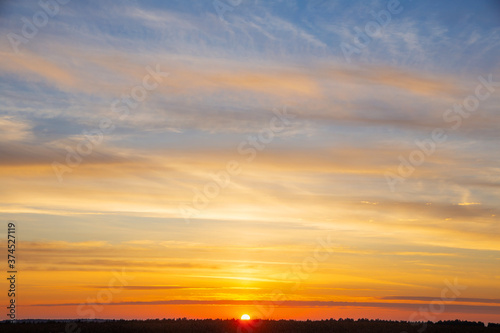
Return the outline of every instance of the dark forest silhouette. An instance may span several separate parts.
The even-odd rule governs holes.
[[[25,320],[14,323],[6,322],[0,323],[0,332],[11,333],[35,332],[40,333],[49,332],[53,333],[106,332],[110,333],[145,332],[174,332],[178,333],[227,332],[275,333],[300,332],[320,333],[324,332],[347,333],[432,333],[450,332],[455,333],[474,333],[479,332],[500,333],[500,324],[491,324],[487,326],[481,322],[456,321],[424,322],[405,322],[361,319],[357,320],[347,319],[313,321],[279,320],[255,320],[243,321],[234,319],[226,320],[216,319],[192,320],[184,319],[140,320],[111,320],[89,321],[61,321]]]

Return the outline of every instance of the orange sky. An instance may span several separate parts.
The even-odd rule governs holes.
[[[264,3],[234,7],[228,22],[222,23],[210,4],[151,3],[127,4],[113,12],[99,4],[66,4],[36,36],[13,48],[12,33],[22,34],[22,19],[41,9],[36,5],[8,3],[0,14],[2,35],[11,36],[0,41],[0,216],[0,245],[5,252],[8,220],[16,223],[18,318],[238,318],[245,312],[256,318],[324,319],[345,317],[409,320],[461,319],[500,322],[500,209],[498,136],[500,120],[500,71],[497,48],[500,43],[500,31],[487,4],[480,4],[481,20],[463,3],[451,6],[466,23],[450,24],[447,5],[430,18],[424,3],[409,5],[372,43],[347,61],[339,45],[352,37],[351,28],[364,23],[359,13],[369,14],[370,8],[348,2],[316,1],[316,6],[292,1],[273,6]],[[0,282],[1,304],[8,304],[6,278]]]

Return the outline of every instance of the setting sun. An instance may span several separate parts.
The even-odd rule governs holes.
[[[250,320],[250,316],[248,314],[244,314],[241,316],[241,320]]]

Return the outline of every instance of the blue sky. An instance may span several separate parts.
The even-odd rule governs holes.
[[[55,304],[78,303],[87,296],[81,271],[99,286],[112,269],[126,268],[153,284],[204,284],[208,275],[213,288],[222,288],[229,275],[237,278],[230,288],[255,288],[242,295],[225,290],[191,294],[145,294],[145,301],[184,300],[265,299],[283,280],[254,284],[264,276],[279,277],[281,267],[299,262],[314,249],[318,236],[335,235],[335,252],[305,283],[310,289],[289,294],[291,300],[320,301],[375,301],[388,296],[433,297],[440,294],[444,279],[466,281],[465,298],[500,298],[498,286],[500,170],[498,166],[500,66],[500,6],[497,1],[250,1],[219,2],[219,12],[212,1],[72,1],[58,5],[55,15],[47,15],[36,1],[4,1],[0,6],[0,175],[3,186],[0,192],[0,217],[17,221],[26,252],[27,293],[30,304],[47,304],[46,295],[35,292],[40,284],[54,291],[58,284],[77,290],[74,294],[55,293],[49,300]],[[356,42],[356,32],[375,26],[372,12],[388,21],[362,45]],[[226,172],[231,161],[236,161],[241,169],[226,182],[214,183],[214,175]],[[206,193],[207,183],[216,186],[217,195],[201,205],[196,193]],[[464,311],[463,318],[497,320],[490,310],[482,313]],[[51,282],[46,270],[57,268],[64,272],[59,282]],[[360,49],[347,58],[342,45]],[[134,300],[138,295],[123,293],[117,301]],[[28,31],[33,21],[42,20],[35,34]],[[72,307],[61,305],[63,314],[76,316]],[[409,160],[422,157],[426,160],[408,167]],[[299,318],[301,314],[280,312],[279,316]],[[198,317],[200,312],[187,310],[186,315]],[[407,311],[394,316],[407,320]],[[309,316],[319,318],[327,314],[315,312]],[[112,311],[99,314],[120,317]],[[31,308],[31,316],[42,315]]]

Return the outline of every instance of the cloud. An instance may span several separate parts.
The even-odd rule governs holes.
[[[283,307],[365,307],[387,309],[406,309],[416,311],[424,305],[421,304],[403,303],[361,302],[347,302],[325,301],[299,301],[291,300],[281,301],[279,305],[272,301],[260,300],[256,304]],[[255,305],[256,301],[250,300],[162,300],[157,301],[129,301],[108,303],[107,306],[126,305],[143,305],[147,306],[158,305]],[[470,313],[497,314],[500,309],[500,306],[474,305],[447,304],[444,311],[447,313]],[[72,306],[79,305],[79,303],[47,303],[43,304],[33,304],[28,306],[46,307],[61,306]],[[425,305],[431,308],[431,303]],[[93,305],[91,302],[86,304]]]
[[[46,82],[54,84],[60,88],[72,87],[76,85],[78,81],[77,77],[68,70],[63,68],[58,64],[53,61],[47,60],[42,56],[32,53],[27,53],[24,55],[18,55],[8,52],[0,52],[0,56],[5,59],[0,65],[0,72],[17,75],[29,82],[35,79],[42,80]]]
[[[216,287],[207,288],[205,287],[199,287],[177,286],[148,286],[146,285],[142,286],[138,285],[132,286],[133,285],[129,285],[120,287],[129,290],[161,290],[182,289],[212,289]],[[108,287],[106,286],[86,286],[86,288],[97,289],[105,289]]]
[[[415,301],[430,302],[436,300],[440,298],[432,297],[410,296],[384,296],[386,297],[382,297],[379,299],[388,300],[406,300]],[[500,299],[475,298],[468,298],[458,297],[451,300],[450,299],[451,302],[470,303],[500,303]],[[443,300],[443,301],[448,302],[447,300]]]
[[[12,142],[29,141],[33,138],[32,129],[32,125],[25,120],[17,119],[11,116],[0,116],[0,140],[4,142]]]

